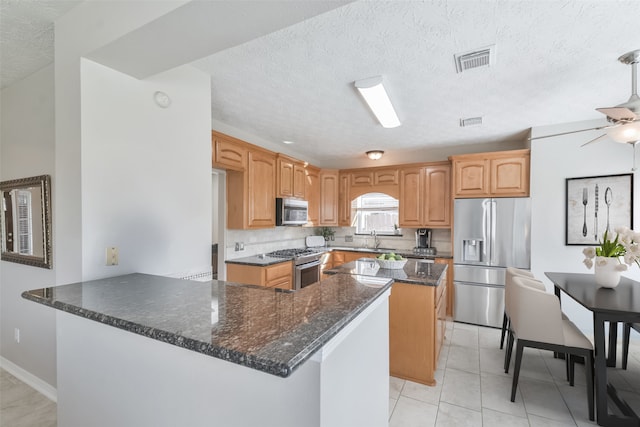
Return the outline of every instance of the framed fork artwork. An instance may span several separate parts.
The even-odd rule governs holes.
[[[623,226],[633,228],[633,174],[621,174],[619,175],[612,175],[572,178],[566,178],[566,245],[596,245],[601,241],[605,232],[614,233],[616,228]]]

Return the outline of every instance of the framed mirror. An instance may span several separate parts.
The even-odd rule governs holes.
[[[0,209],[1,237],[1,245],[0,260],[44,268],[52,269],[51,212],[51,195],[50,191],[51,183],[49,174],[33,177],[0,182],[0,190],[2,194],[2,209]]]

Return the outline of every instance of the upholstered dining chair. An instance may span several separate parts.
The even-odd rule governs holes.
[[[504,306],[503,321],[501,333],[500,348],[503,349],[505,337],[507,331],[509,326],[509,318],[508,309],[509,305],[507,301],[509,293],[510,282],[513,276],[522,276],[530,278],[534,278],[534,275],[530,271],[516,268],[514,267],[507,267],[506,271],[505,286],[505,294],[504,298],[505,302]]]
[[[516,356],[514,368],[511,401],[515,401],[517,387],[524,347],[543,349],[565,354],[572,359],[576,356],[584,357],[586,377],[589,419],[594,421],[594,396],[593,373],[594,354],[592,342],[568,319],[563,319],[559,299],[554,295],[535,288],[538,284],[533,279],[516,276],[512,279],[511,300],[511,325],[516,344]]]
[[[640,333],[640,323],[625,323],[623,327],[623,336],[622,359],[622,369],[626,370],[627,368],[629,348],[630,333],[631,329],[633,329]]]

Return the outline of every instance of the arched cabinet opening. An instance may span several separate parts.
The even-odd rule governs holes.
[[[351,224],[355,229],[355,234],[371,234],[374,232],[378,235],[395,235],[400,234],[398,223],[399,215],[398,216],[399,203],[398,199],[388,194],[376,192],[377,193],[366,193],[356,196],[351,202]]]

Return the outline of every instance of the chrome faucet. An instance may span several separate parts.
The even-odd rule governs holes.
[[[374,238],[374,248],[378,249],[377,248],[381,245],[379,244],[381,243],[377,235],[375,230],[374,229],[371,233],[371,234]]]

